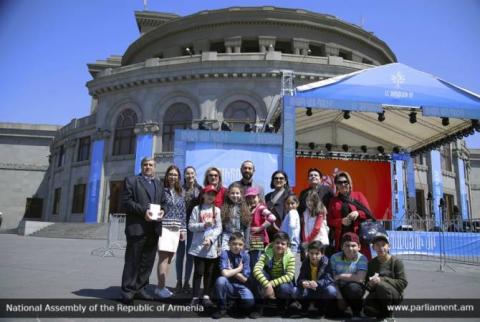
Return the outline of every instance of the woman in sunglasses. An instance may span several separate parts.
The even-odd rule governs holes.
[[[340,251],[340,240],[343,235],[348,232],[359,233],[360,223],[364,221],[368,218],[364,210],[365,209],[371,212],[369,204],[363,193],[357,191],[353,191],[353,183],[350,175],[346,172],[339,172],[335,177],[335,181],[337,195],[331,199],[327,218],[329,227],[334,230],[334,246],[337,251]],[[366,256],[369,261],[371,258],[371,252],[368,242],[360,241],[360,252]]]
[[[265,195],[265,202],[269,210],[274,214],[276,218],[276,222],[267,229],[271,241],[274,234],[278,232],[285,216],[287,212],[285,209],[285,201],[289,196],[293,194],[289,185],[288,178],[287,174],[281,170],[277,170],[272,174],[271,178],[271,182],[270,187],[274,190]]]
[[[205,187],[209,185],[213,185],[217,191],[216,197],[214,202],[215,206],[221,208],[224,202],[224,200],[225,194],[227,189],[223,186],[222,177],[221,171],[218,168],[214,167],[210,167],[206,170],[205,174],[204,181],[203,183]],[[202,198],[202,196],[199,197]]]

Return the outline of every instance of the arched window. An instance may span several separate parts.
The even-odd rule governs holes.
[[[256,113],[254,108],[249,102],[239,100],[231,103],[227,106],[223,114],[224,120],[230,124],[230,128],[234,131],[244,131],[245,127],[245,124],[252,124],[256,122]]]
[[[114,138],[113,155],[121,155],[134,154],[136,146],[136,136],[134,132],[134,128],[137,121],[137,116],[135,112],[130,109],[126,109],[120,113],[116,121]]]
[[[163,122],[162,145],[162,151],[167,152],[173,151],[174,143],[174,135],[175,129],[187,129],[191,127],[192,122],[193,118],[191,109],[187,104],[181,103],[175,103],[168,108],[164,115]]]

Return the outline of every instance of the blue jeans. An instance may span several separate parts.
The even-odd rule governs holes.
[[[225,309],[227,305],[227,299],[240,299],[240,305],[241,309],[248,309],[254,306],[255,303],[253,293],[247,286],[240,283],[231,283],[225,276],[221,276],[216,280],[215,287],[215,291],[216,297],[218,301],[218,305],[220,309]]]
[[[274,287],[275,296],[280,299],[295,299],[298,292],[296,287],[294,286],[293,282],[287,282],[289,283],[284,283]],[[256,290],[256,294],[259,298],[263,298],[263,286],[255,279],[254,278],[255,282]],[[262,271],[263,273],[268,280],[271,281],[272,279],[268,273],[263,270]]]
[[[260,257],[264,252],[265,251],[257,250],[252,250],[254,251],[249,251],[250,261],[250,268],[253,275],[253,270],[255,265],[258,261]]]
[[[331,300],[336,299],[337,293],[336,289],[334,285],[330,285],[324,288],[317,287],[317,289],[316,290],[303,288],[298,288],[298,290],[297,295],[299,299],[323,300]]]
[[[192,241],[193,233],[187,230],[187,238],[186,242],[184,241],[180,241],[176,252],[176,270],[177,282],[182,283],[183,269],[183,265],[185,256],[186,256],[186,261],[185,270],[184,283],[189,283],[193,268],[193,256],[187,253],[190,247]]]

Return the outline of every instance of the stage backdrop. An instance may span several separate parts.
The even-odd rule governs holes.
[[[374,162],[351,160],[325,160],[313,158],[296,157],[296,185],[294,190],[297,195],[304,189],[308,187],[307,176],[307,172],[309,168],[317,168],[321,170],[324,177],[324,184],[328,185],[335,189],[333,182],[333,178],[338,171],[346,171],[352,176],[353,184],[353,190],[362,192],[366,197],[369,203],[371,209],[377,219],[384,220],[391,219],[392,215],[391,208],[392,198],[391,175],[391,167],[389,162]]]
[[[218,131],[184,130],[175,130],[174,163],[183,171],[184,167],[190,165],[196,168],[199,183],[203,184],[205,170],[209,167],[214,166],[220,169],[222,173],[224,186],[228,187],[231,182],[241,179],[240,167],[242,162],[246,160],[250,160],[254,162],[256,169],[254,176],[254,181],[258,184],[263,186],[265,193],[270,191],[270,182],[271,174],[276,170],[282,168],[281,160],[282,146],[282,135],[271,133],[234,132]]]

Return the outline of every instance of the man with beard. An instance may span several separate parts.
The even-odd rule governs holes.
[[[262,200],[264,200],[264,191],[263,187],[253,182],[253,176],[255,172],[255,167],[252,161],[248,160],[247,160],[242,163],[240,170],[242,175],[242,179],[236,182],[237,183],[242,186],[244,193],[247,188],[252,187],[256,187],[259,191],[259,195]]]

